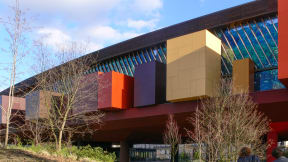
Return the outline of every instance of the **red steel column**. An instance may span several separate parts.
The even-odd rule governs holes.
[[[281,82],[287,87],[288,87],[288,45],[287,47],[288,41],[288,18],[287,20],[288,14],[288,0],[278,0],[278,24],[279,28],[278,39],[278,46],[279,50],[278,59],[278,77]]]
[[[272,156],[272,153],[273,149],[277,147],[278,137],[278,136],[277,132],[273,131],[272,131],[270,132],[269,132],[267,136],[267,140],[270,145],[267,150],[266,154],[267,160],[267,162],[272,162],[276,159]]]

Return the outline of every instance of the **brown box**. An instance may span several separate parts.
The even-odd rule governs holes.
[[[221,40],[215,36],[207,30],[200,31],[182,36],[168,40],[167,41],[167,75],[166,96],[166,100],[172,102],[191,100],[197,99],[203,97],[214,96],[216,95],[215,88],[219,83],[221,75]]]
[[[32,93],[26,96],[26,106],[25,119],[29,120],[34,119],[43,118],[47,118],[49,114],[49,110],[52,105],[52,97],[59,96],[61,96],[57,93],[40,90],[38,91],[32,92]]]
[[[235,60],[233,63],[233,78],[232,76],[233,84],[233,93],[236,94],[248,92],[253,92],[254,90],[254,66],[255,66],[252,60],[248,58],[240,60]]]

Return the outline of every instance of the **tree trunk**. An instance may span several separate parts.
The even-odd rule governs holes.
[[[60,130],[59,135],[58,142],[57,151],[60,151],[62,148],[62,140],[63,130]]]
[[[8,144],[9,132],[9,127],[10,123],[7,119],[6,126],[5,139],[4,147],[7,148]]]

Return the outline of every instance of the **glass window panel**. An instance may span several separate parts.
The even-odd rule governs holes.
[[[231,35],[233,36],[236,44],[237,47],[238,45],[237,51],[238,49],[240,53],[241,52],[244,58],[250,58],[249,54],[247,53],[250,51],[247,51],[244,45],[241,40],[241,39],[244,40],[238,35],[237,31],[241,30],[239,29],[238,28],[236,32],[236,29],[231,29],[233,30],[230,30]]]
[[[116,72],[119,72],[119,70],[116,64],[114,59],[112,60],[111,60],[113,67]]]
[[[107,62],[105,62],[105,64],[104,64],[106,69],[106,73],[107,72],[111,71]]]
[[[97,65],[99,70],[101,71],[99,72],[104,72],[100,64]]]
[[[251,41],[260,59],[264,66],[264,67],[268,67],[269,65],[269,63],[268,63],[262,50],[262,47],[259,46],[262,45],[258,43],[257,39],[258,41],[258,38],[254,31],[250,29],[252,29],[254,28],[250,28],[248,24],[248,27],[246,28],[245,29],[246,32],[249,37],[249,38]],[[252,25],[250,26],[252,27]],[[262,66],[261,68],[263,68]]]
[[[101,65],[103,72],[107,72],[103,63],[101,63]]]
[[[111,60],[108,62],[109,67],[111,71],[116,71],[113,66]]]
[[[158,50],[156,50],[153,48],[151,48],[151,52],[155,55],[157,61],[162,62],[161,58],[157,51]]]
[[[166,57],[167,54],[167,51],[166,44],[162,44],[161,46]]]
[[[221,59],[221,70],[223,74],[223,75],[227,75],[230,74],[225,65],[224,60],[225,59]]]
[[[158,51],[158,52],[161,57],[163,63],[166,63],[166,58],[164,53],[161,48],[161,46],[159,46],[157,47]]]
[[[120,59],[124,62],[124,66],[125,64],[127,71],[128,69],[128,74],[129,76],[133,76],[131,68],[129,64],[128,63],[127,59],[124,57]]]
[[[256,26],[260,34],[260,39],[263,40],[261,44],[263,49],[264,49],[265,53],[267,56],[272,66],[275,65],[273,66],[277,65],[277,61],[273,52],[270,46],[271,43],[273,43],[272,37],[270,37],[268,32],[264,26],[264,24],[261,20],[261,22],[257,22],[257,25]]]
[[[143,63],[140,58],[140,57],[136,52],[135,55],[136,59],[138,63],[138,64],[142,64]]]
[[[237,48],[237,47],[231,36],[227,30],[225,30],[224,33],[223,37],[227,37],[226,38],[228,42],[226,43],[229,43],[236,57],[236,61],[238,59],[242,59],[242,57],[238,49]]]
[[[128,72],[124,64],[125,63],[123,63],[121,58],[119,58],[119,62],[121,66],[122,70],[123,68],[123,73],[127,75],[128,75]]]
[[[129,63],[133,74],[134,74],[135,68],[135,67],[130,56],[127,57],[128,63]]]
[[[121,66],[118,60],[119,59],[114,59],[116,60],[116,64],[120,73],[124,73],[124,71]]]
[[[261,68],[262,66],[262,65],[258,57],[257,58],[257,54],[255,50],[254,49],[254,45],[253,47],[252,43],[250,43],[249,37],[246,36],[248,36],[245,30],[246,27],[246,29],[249,27],[245,26],[244,26],[242,30],[242,27],[239,31],[238,29],[238,32],[242,39],[247,49],[251,56],[251,57],[257,68]]]
[[[154,61],[157,60],[156,56],[155,55],[149,47],[148,49],[146,49],[150,55],[152,59],[153,58]]]
[[[255,73],[255,80],[254,82],[255,86],[254,86],[256,91],[262,91],[276,89],[281,89],[286,87],[278,80],[278,69],[272,69],[274,70],[269,70]]]
[[[133,61],[134,66],[137,66],[138,64],[136,59],[134,55],[131,55],[132,63]]]
[[[146,63],[147,62],[146,59],[141,51],[139,51],[137,52],[140,57],[141,61],[143,62],[141,63]]]
[[[145,49],[143,50],[141,50],[141,54],[142,52],[145,57],[147,61],[147,62],[151,62],[151,59],[149,55],[146,51]]]

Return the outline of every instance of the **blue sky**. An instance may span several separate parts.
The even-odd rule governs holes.
[[[46,45],[52,49],[55,49],[61,45],[71,41],[80,42],[88,42],[88,51],[94,51],[136,36],[171,25],[227,8],[252,1],[253,0],[20,0],[20,8],[25,11],[30,24],[33,28],[27,36],[28,42],[41,37]],[[18,73],[17,82],[18,82],[34,75],[31,66],[35,65],[35,58],[38,56],[33,47],[29,44],[29,50],[25,53],[27,58],[21,59],[18,68]],[[8,54],[1,50],[0,55],[0,91],[8,87],[9,84],[7,76],[9,75],[7,68],[10,58]],[[5,19],[11,14],[11,10],[8,6],[13,5],[14,0],[0,0],[0,18]],[[0,28],[0,49],[7,49],[7,44],[5,40],[8,37],[2,25]]]

